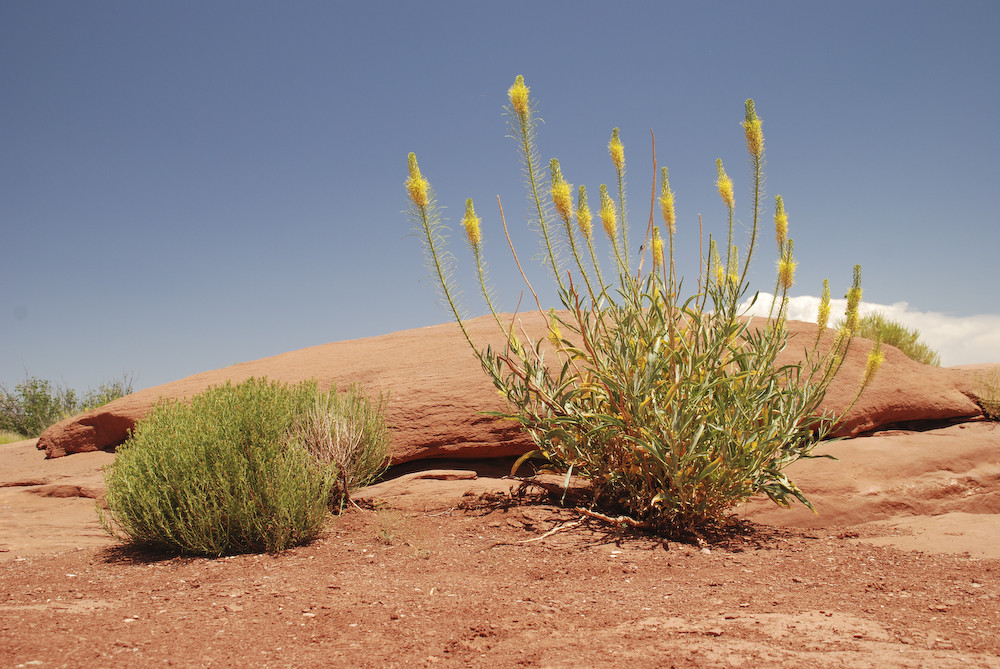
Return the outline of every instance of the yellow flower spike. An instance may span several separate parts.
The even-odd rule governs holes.
[[[658,226],[653,226],[653,234],[652,251],[654,266],[654,272],[663,267],[664,263],[664,246]]]
[[[875,341],[872,349],[868,354],[865,371],[863,377],[862,388],[867,387],[871,383],[884,361],[885,356],[882,350],[882,343],[880,338]]]
[[[614,128],[611,139],[608,146],[609,152],[616,169],[620,171],[624,169],[625,160],[624,147],[620,139],[619,132],[619,128]]]
[[[817,322],[820,334],[827,326],[829,321],[830,311],[830,291],[828,278],[823,280],[823,289],[820,303],[818,311]]]
[[[756,114],[754,101],[751,99],[747,99],[745,105],[745,120],[743,124],[748,152],[755,158],[759,160],[762,156],[764,151],[764,140],[762,130],[762,121]]]
[[[405,184],[409,195],[414,204],[418,207],[427,207],[429,202],[428,192],[429,184],[427,180],[423,178],[420,172],[415,153],[411,152],[408,156],[408,160],[409,176]]]
[[[615,239],[617,232],[617,215],[613,200],[608,194],[606,185],[602,184],[600,187],[600,198],[601,204],[600,211],[600,215],[604,229],[609,238]]]
[[[674,194],[669,185],[668,174],[668,169],[664,166],[661,170],[661,186],[660,203],[662,215],[671,236],[676,232],[675,219]]]
[[[529,108],[529,98],[530,88],[525,85],[523,75],[517,75],[515,82],[508,90],[508,97],[515,112],[522,116],[527,115]]]
[[[718,191],[723,200],[730,209],[735,208],[734,200],[733,183],[726,173],[721,159],[717,159],[717,174],[718,172],[717,187]]]
[[[780,287],[786,293],[794,283],[794,276],[797,265],[797,262],[793,260],[792,245],[791,239],[786,244],[786,250],[783,254],[779,262],[778,274]]]
[[[465,215],[462,221],[470,246],[476,250],[481,244],[481,237],[480,220],[475,212],[472,198],[467,198],[466,205]]]
[[[553,158],[550,162],[551,184],[551,195],[553,202],[558,214],[565,220],[570,220],[573,214],[572,208],[571,185],[564,180],[562,176],[558,160]]]
[[[592,234],[592,215],[588,205],[585,186],[581,185],[578,191],[578,195],[576,215],[579,228],[584,237],[589,240]]]
[[[845,325],[852,336],[857,331],[860,320],[858,310],[862,298],[861,277],[861,265],[855,265],[854,270],[854,277],[852,287],[848,292],[846,296],[847,302],[847,307],[845,319]]]
[[[779,249],[783,248],[784,244],[787,239],[788,227],[788,218],[784,206],[782,196],[777,195],[775,199],[776,201],[774,221],[775,221],[776,239]]]
[[[728,272],[727,277],[730,283],[736,285],[739,280],[738,271],[739,263],[738,259],[739,253],[739,249],[737,245],[732,245],[730,251]]]
[[[709,265],[712,269],[715,275],[716,284],[721,287],[724,284],[726,276],[726,268],[723,266],[720,258],[716,241],[713,238],[710,242],[709,257]]]
[[[558,324],[559,322],[554,309],[549,309],[549,340],[557,349],[561,349],[563,345],[561,340],[562,338],[560,329]]]

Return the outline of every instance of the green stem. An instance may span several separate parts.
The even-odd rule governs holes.
[[[616,169],[617,173],[619,201],[619,205],[622,245],[625,259],[624,268],[624,272],[626,275],[630,274],[629,257],[629,248],[627,240],[627,227],[625,203],[625,195],[624,174],[623,169]]]
[[[760,208],[760,200],[762,196],[762,157],[758,156],[753,156],[754,184],[754,199],[753,222],[750,241],[748,247],[747,255],[741,278],[741,283],[746,277],[754,250],[758,231]]]
[[[443,292],[461,330],[470,346],[478,358],[482,356],[474,344],[463,322],[451,293],[442,264],[441,258],[434,240],[432,225],[426,206],[419,206],[418,210],[420,215],[421,225],[427,241],[435,271]]]
[[[539,185],[540,179],[537,175],[534,157],[534,145],[531,137],[532,131],[530,126],[531,122],[529,114],[518,114],[521,142],[521,150],[523,155],[530,188],[538,219],[539,226],[542,232],[553,273],[560,289],[564,289],[549,232],[541,197],[539,193]]]

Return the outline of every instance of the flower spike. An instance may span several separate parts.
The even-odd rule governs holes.
[[[529,108],[529,98],[530,88],[525,85],[523,75],[517,75],[515,82],[508,90],[508,96],[511,104],[515,112],[522,116],[527,115]]]
[[[788,229],[788,217],[784,207],[782,196],[778,195],[775,197],[776,203],[774,221],[775,221],[776,239],[779,250],[783,248],[787,239]]]
[[[417,207],[427,207],[429,203],[428,191],[429,183],[421,174],[415,153],[411,152],[408,156],[409,177],[406,181],[406,187],[411,200]]]
[[[590,240],[592,236],[592,215],[588,204],[585,185],[580,185],[578,191],[578,196],[576,214],[578,225],[581,232],[585,239]]]
[[[661,167],[661,192],[659,200],[663,219],[667,226],[669,234],[673,235],[676,231],[676,227],[675,223],[676,219],[674,203],[674,194],[669,185],[668,175],[668,171],[666,167]]]
[[[751,99],[747,99],[745,103],[745,120],[743,124],[748,151],[754,159],[760,160],[763,155],[764,149],[764,140],[762,130],[762,121],[757,115],[755,109],[755,102]]]
[[[717,159],[716,165],[717,167],[717,189],[721,197],[728,208],[732,210],[735,207],[733,182],[726,172],[721,159]]]
[[[467,198],[466,203],[465,217],[463,217],[462,224],[465,230],[470,247],[476,249],[480,247],[481,241],[480,219],[475,212],[472,198]]]

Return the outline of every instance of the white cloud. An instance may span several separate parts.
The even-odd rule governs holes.
[[[1000,363],[1000,314],[986,314],[960,317],[936,312],[924,312],[913,310],[906,301],[885,305],[862,302],[858,311],[864,315],[874,312],[881,312],[891,319],[919,332],[921,341],[940,354],[943,366],[984,363]],[[790,297],[788,313],[788,319],[815,322],[820,299],[812,296]],[[756,304],[747,312],[752,315],[767,316],[773,295],[761,292]],[[831,299],[831,324],[842,318],[846,310],[846,299]]]

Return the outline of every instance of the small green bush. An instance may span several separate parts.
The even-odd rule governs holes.
[[[899,322],[890,319],[884,314],[876,312],[865,316],[860,320],[857,335],[873,340],[880,339],[882,343],[894,346],[910,359],[929,365],[940,366],[940,358],[939,354],[920,341],[920,333],[915,329],[909,329]]]
[[[12,392],[0,383],[0,430],[7,430],[21,434],[28,438],[38,437],[48,427],[70,416],[99,407],[132,392],[132,380],[126,375],[120,379],[100,385],[97,390],[88,390],[81,399],[74,390],[54,384],[50,381],[33,377],[27,377],[15,386]]]
[[[830,348],[821,353],[819,343],[830,309],[829,286],[825,283],[816,339],[803,345],[806,361],[796,365],[776,365],[778,353],[790,343],[785,323],[788,290],[793,284],[796,264],[782,197],[776,197],[774,215],[778,262],[771,318],[755,328],[740,314],[740,303],[751,294],[747,278],[763,220],[764,139],[753,100],[745,101],[744,135],[751,165],[749,237],[742,251],[734,239],[735,203],[733,183],[718,160],[716,186],[724,204],[724,234],[709,237],[707,258],[703,254],[696,289],[674,274],[675,211],[666,168],[656,171],[648,225],[631,237],[641,247],[630,246],[625,201],[625,150],[616,127],[608,145],[617,199],[601,184],[599,212],[611,269],[602,269],[595,247],[599,240],[584,186],[574,193],[554,158],[545,172],[535,147],[535,105],[521,76],[508,91],[510,132],[517,145],[527,185],[531,225],[540,233],[542,256],[557,289],[563,311],[547,313],[525,276],[525,282],[543,318],[550,318],[547,338],[525,342],[517,325],[496,312],[485,277],[480,219],[469,199],[462,222],[485,300],[506,340],[501,348],[478,348],[465,328],[452,283],[454,258],[444,247],[447,232],[431,189],[412,152],[408,158],[409,176],[405,183],[414,228],[423,243],[430,270],[481,365],[508,404],[508,410],[494,415],[517,421],[538,447],[534,453],[562,472],[581,474],[593,483],[594,505],[630,515],[633,523],[665,533],[693,532],[722,520],[734,506],[761,492],[783,506],[795,499],[809,503],[783,471],[788,464],[808,456],[837,420],[817,413],[827,389],[840,368],[857,326],[861,293],[859,265],[848,293],[848,319]],[[883,360],[877,343],[858,385],[859,395]],[[653,223],[657,207],[662,215],[665,234]],[[502,207],[498,215],[507,231]]]
[[[120,447],[107,476],[106,510],[100,513],[102,525],[114,536],[142,546],[191,554],[214,555],[248,552],[277,551],[313,539],[322,529],[336,472],[318,462],[305,447],[288,438],[294,424],[317,394],[315,382],[292,386],[252,379],[240,384],[215,387],[185,403],[163,403],[137,424],[129,440]]]
[[[334,388],[322,394],[314,381],[291,386],[254,378],[239,384],[212,388],[187,403],[164,402],[137,424],[129,440],[121,446],[106,476],[106,510],[98,510],[103,527],[114,537],[143,546],[191,554],[216,555],[246,552],[277,551],[311,540],[321,531],[328,508],[343,507],[351,490],[368,483],[383,471],[389,460],[390,443],[385,425],[385,398],[373,402],[356,386],[341,394]]]
[[[336,472],[336,482],[331,491],[331,507],[342,506],[350,501],[350,491],[368,485],[382,473],[389,464],[390,442],[385,420],[386,398],[382,395],[374,402],[356,386],[352,385],[345,393],[338,392],[334,385],[327,393],[319,394],[298,419],[292,433],[292,438],[303,444],[316,459]]]

